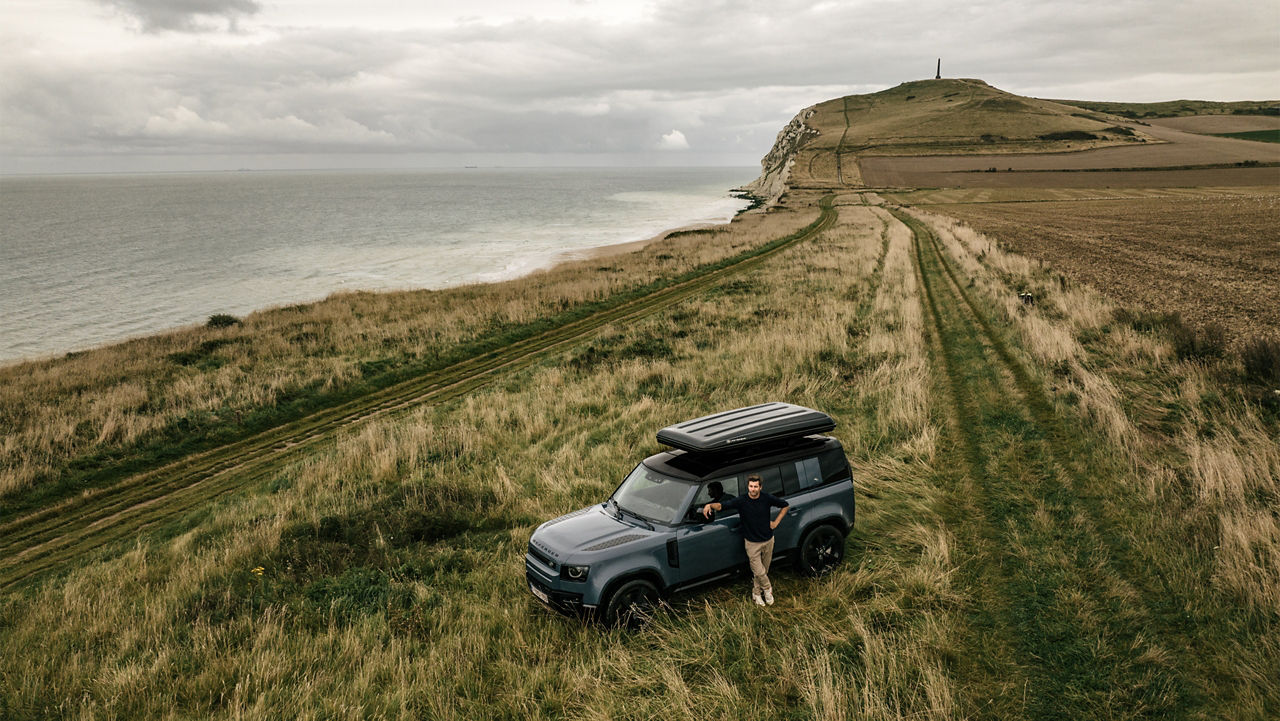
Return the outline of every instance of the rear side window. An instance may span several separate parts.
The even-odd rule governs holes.
[[[829,483],[848,478],[850,473],[846,457],[842,450],[834,449],[824,452],[819,459],[823,481]]]
[[[782,476],[779,469],[775,466],[761,469],[754,474],[760,475],[762,479],[762,491],[777,496],[783,495],[784,491]]]
[[[801,489],[808,489],[822,484],[823,480],[820,465],[817,458],[810,458],[796,461],[794,463],[799,479],[799,484]]]
[[[797,470],[797,464],[791,462],[787,462],[778,467],[782,478],[783,489],[786,494],[794,494],[801,490],[799,478],[799,473]]]

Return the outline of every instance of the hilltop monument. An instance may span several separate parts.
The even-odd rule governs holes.
[[[941,79],[940,70],[940,57],[937,61],[937,69],[935,77],[935,79]]]

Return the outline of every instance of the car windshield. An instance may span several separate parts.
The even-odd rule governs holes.
[[[613,496],[613,500],[623,509],[651,520],[666,524],[672,524],[682,516],[687,498],[693,484],[666,476],[640,464],[625,479]]]

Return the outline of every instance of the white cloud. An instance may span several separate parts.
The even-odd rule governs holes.
[[[668,133],[664,134],[658,142],[657,147],[662,150],[687,150],[690,146],[684,134],[680,130],[673,129]]]

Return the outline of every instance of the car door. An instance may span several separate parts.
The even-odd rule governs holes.
[[[704,520],[699,512],[710,499],[709,489],[712,483],[721,483],[725,494],[722,500],[739,495],[741,476],[731,476],[716,479],[703,484],[697,494],[684,523],[677,528],[675,536],[676,549],[679,564],[678,573],[679,583],[685,585],[722,576],[747,562],[740,525],[740,519],[736,510],[721,511],[713,521]]]

